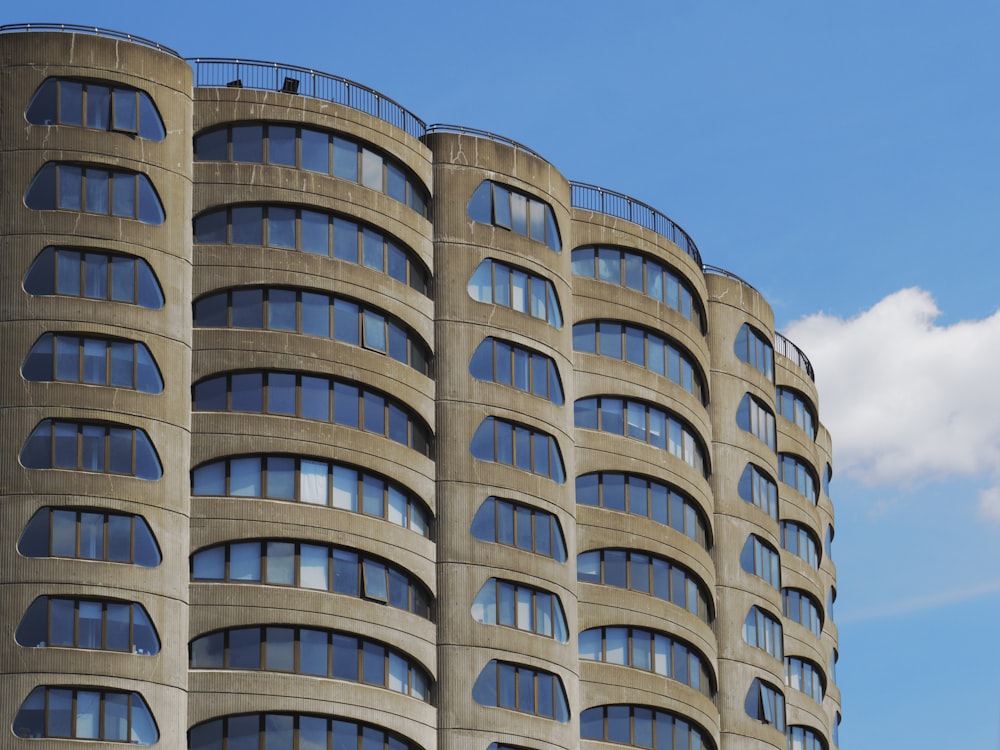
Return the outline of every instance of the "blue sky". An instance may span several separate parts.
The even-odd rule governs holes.
[[[626,193],[663,211],[692,234],[706,262],[729,269],[755,284],[773,304],[778,325],[815,361],[821,394],[821,417],[833,433],[837,527],[834,556],[838,569],[839,682],[844,697],[840,747],[861,750],[886,748],[997,747],[1000,722],[1000,650],[995,646],[1000,599],[1000,399],[989,366],[1000,359],[999,255],[1000,139],[1000,3],[992,0],[677,0],[457,2],[199,2],[137,3],[35,0],[27,14],[7,12],[5,22],[68,22],[109,27],[153,38],[188,56],[240,57],[292,63],[351,78],[392,97],[426,121],[487,129],[529,145],[571,178]]]

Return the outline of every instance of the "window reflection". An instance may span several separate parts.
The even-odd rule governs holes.
[[[330,507],[385,519],[393,524],[408,528],[423,536],[430,535],[430,512],[414,494],[401,485],[351,465],[307,458],[275,455],[233,457],[200,465],[192,471],[192,496],[246,496],[293,501]]]
[[[368,144],[329,132],[290,124],[258,123],[225,126],[201,133],[193,140],[196,161],[228,161],[266,163],[317,172],[348,180],[385,194],[425,217],[429,217],[429,195],[414,175],[399,162],[372,149]]]
[[[530,196],[490,181],[484,181],[479,186],[470,199],[468,206],[469,217],[476,222],[502,227],[545,244],[556,253],[561,252],[561,243],[553,212],[549,205]]]
[[[501,498],[488,497],[478,509],[471,525],[472,536],[478,540],[508,545],[562,562],[566,561],[566,547],[561,527],[558,520],[554,515],[536,508]]]
[[[251,287],[226,290],[199,298],[194,305],[194,326],[199,327],[234,327],[287,331],[328,338],[382,353],[413,368],[423,374],[430,375],[431,355],[429,349],[410,327],[375,308],[362,305],[350,298],[297,289],[271,287],[255,288]]]
[[[36,257],[24,279],[24,290],[33,295],[61,295],[129,303],[152,309],[163,308],[164,294],[148,263],[141,258],[97,250],[89,250],[47,247]]]
[[[702,377],[690,355],[671,341],[644,328],[616,321],[601,320],[578,323],[573,326],[573,349],[578,351],[626,361],[646,368],[659,375],[667,377],[703,402],[706,398]]]
[[[136,135],[140,138],[156,141],[164,140],[166,134],[165,127],[154,103],[148,93],[117,84],[56,78],[50,78],[45,80],[35,93],[24,115],[29,123],[40,125],[70,125],[102,130],[117,131]]]
[[[383,273],[425,295],[430,296],[430,275],[413,252],[394,239],[371,227],[332,213],[301,207],[242,205],[213,210],[201,214],[194,219],[194,242],[202,244],[227,244],[269,246],[296,250],[361,265]]]
[[[375,601],[425,617],[430,618],[430,597],[428,592],[406,572],[381,560],[363,555],[349,549],[318,544],[277,540],[255,540],[218,545],[197,551],[191,558],[191,581],[221,581],[281,585],[332,592]]]
[[[709,548],[707,523],[701,511],[693,501],[671,486],[639,475],[614,472],[599,472],[579,476],[576,481],[576,504],[600,507],[650,518],[654,521],[677,530],[696,541],[704,548]]]

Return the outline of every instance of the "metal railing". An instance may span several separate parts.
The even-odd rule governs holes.
[[[571,181],[571,205],[576,208],[598,212],[630,221],[651,230],[675,243],[701,266],[701,256],[695,243],[685,231],[668,217],[646,204],[627,196],[601,187],[579,182]]]
[[[805,371],[811,380],[815,381],[815,375],[811,362],[802,350],[796,345],[779,332],[775,332],[774,338],[775,346],[775,352],[788,359]]]
[[[14,24],[0,25],[0,33],[35,32],[59,32],[88,34],[127,41],[155,49],[174,56],[180,58],[180,54],[174,50],[149,39],[123,32],[97,27],[72,24],[38,23],[28,23],[24,24]]]
[[[265,61],[222,58],[186,58],[194,69],[194,87],[226,87],[270,90],[300,95],[337,103],[369,114],[399,128],[414,137],[419,138],[426,132],[426,124],[395,101],[370,88],[345,78],[302,67]]]
[[[518,142],[491,132],[473,128],[457,125],[436,123],[427,127],[426,132],[428,134],[439,132],[453,133],[487,139],[505,145],[510,146],[529,155],[533,156],[546,161],[541,155],[528,147]]]
[[[751,284],[741,277],[723,268],[707,264],[703,264],[702,269],[703,273],[709,273],[726,277],[736,281],[742,284],[752,290],[759,293]]]

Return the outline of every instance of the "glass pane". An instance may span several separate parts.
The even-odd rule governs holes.
[[[268,225],[268,245],[275,247],[292,248],[296,247],[295,238],[296,210],[292,208],[270,206],[267,211]]]
[[[231,127],[232,139],[232,160],[237,161],[263,163],[263,125],[257,125],[235,125]]]
[[[322,255],[329,255],[329,218],[326,214],[302,209],[300,213],[301,249],[306,252]]]
[[[358,249],[359,227],[353,222],[338,218],[333,218],[334,257],[354,263],[358,263]]]
[[[270,541],[267,544],[267,567],[266,582],[281,585],[295,585],[295,543]]]
[[[112,212],[114,216],[136,217],[136,178],[133,174],[111,172],[112,182],[112,195],[113,199]],[[90,174],[88,169],[88,211],[94,213],[95,209],[91,207],[90,196]]]
[[[329,159],[329,148],[330,136],[326,133],[303,128],[301,132],[301,165],[303,169],[328,174],[330,170]]]
[[[296,166],[296,128],[271,124],[267,127],[268,137],[268,162],[271,164],[291,166]]]
[[[358,146],[353,142],[338,137],[334,137],[334,172],[335,176],[355,182],[358,182]]]
[[[300,470],[299,498],[301,502],[323,505],[328,503],[328,468],[326,463],[303,459],[300,463]],[[336,488],[334,494],[336,508]]]
[[[236,581],[261,581],[261,562],[260,545],[257,541],[248,543],[238,543],[230,545],[229,550],[230,555],[228,579]]]
[[[362,184],[366,187],[379,191],[383,191],[383,160],[380,155],[363,148],[361,149],[362,157],[361,161],[362,165]]]
[[[326,547],[303,544],[300,551],[300,587],[324,590],[329,590],[329,554]]]

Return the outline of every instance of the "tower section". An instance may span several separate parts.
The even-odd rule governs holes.
[[[716,501],[719,660],[723,747],[829,746],[839,713],[839,701],[828,697],[830,666],[835,656],[836,634],[826,602],[835,597],[834,571],[821,542],[826,531],[832,532],[832,511],[824,478],[830,476],[829,436],[818,420],[818,398],[809,361],[797,347],[774,330],[772,310],[758,291],[741,279],[721,269],[707,266],[709,337],[712,367],[712,419],[715,430],[713,488]]]
[[[716,605],[714,503],[708,478],[712,474],[709,363],[704,282],[695,243],[665,216],[625,196],[588,185],[574,184],[572,248],[576,474],[581,736],[583,748],[597,741],[656,747],[718,748]]]
[[[0,722],[17,738],[55,737],[180,746],[184,743],[187,683],[190,348],[191,69],[177,54],[152,42],[93,28],[76,32],[0,34],[0,183],[2,190],[0,302],[0,469],[5,553],[0,564],[0,630],[7,645],[0,654],[0,677],[7,697]],[[12,737],[8,747],[32,744]]]
[[[494,747],[571,748],[578,746],[576,560],[572,407],[574,396],[572,365],[568,184],[554,168],[530,150],[490,134],[440,126],[425,139],[433,153],[435,190],[450,197],[434,204],[436,278],[435,287],[438,454],[438,589],[448,606],[439,613],[438,656],[441,682],[449,687],[439,695],[439,747],[451,750]]]
[[[194,307],[190,682],[190,748],[219,747],[225,738],[262,735],[267,741],[357,743],[426,750],[435,746],[437,688],[435,544],[435,345],[430,211],[432,176],[430,151],[413,135],[382,117],[392,103],[364,87],[299,69],[263,64],[196,60],[194,147]],[[346,86],[345,104],[330,87]]]

